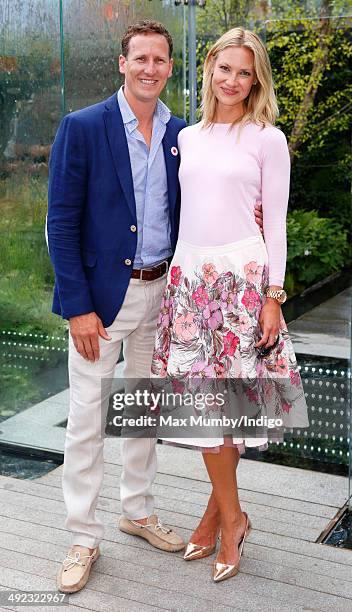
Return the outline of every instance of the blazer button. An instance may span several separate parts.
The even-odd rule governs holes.
[[[137,227],[134,225],[132,225],[131,224],[130,229],[132,232],[136,232],[137,231]]]
[[[124,262],[127,266],[129,266],[133,263],[132,262],[130,259],[126,258]]]

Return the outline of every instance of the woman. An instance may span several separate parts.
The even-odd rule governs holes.
[[[256,34],[239,27],[224,34],[209,51],[204,66],[202,100],[202,122],[184,129],[179,135],[181,202],[179,239],[170,269],[158,324],[152,370],[152,377],[170,377],[184,382],[193,379],[240,379],[244,384],[243,400],[259,405],[281,417],[284,427],[308,426],[305,399],[294,353],[281,312],[281,304],[285,299],[283,288],[286,254],[286,214],[289,191],[290,162],[285,136],[274,124],[278,111],[273,87],[270,63],[265,47]],[[202,448],[204,461],[213,487],[205,512],[187,547],[184,559],[189,560],[202,558],[213,553],[221,530],[221,545],[213,568],[213,580],[218,582],[236,574],[250,522],[246,513],[241,511],[236,480],[236,467],[246,445],[265,450],[269,436],[268,430],[260,437],[238,437],[223,429],[223,436],[206,439],[188,439],[188,445]],[[262,200],[265,244],[254,219],[253,210],[256,200]]]

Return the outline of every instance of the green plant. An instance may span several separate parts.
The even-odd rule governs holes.
[[[287,220],[287,233],[288,247],[286,281],[287,290],[291,294],[295,293],[315,282],[344,267],[349,261],[349,253],[347,231],[338,223],[334,219],[319,217],[317,211],[309,211],[296,210],[289,212]]]
[[[16,329],[20,331],[32,331],[51,336],[62,336],[66,329],[66,323],[58,317],[51,314],[52,291],[54,279],[52,267],[48,254],[44,234],[45,215],[47,207],[46,198],[47,182],[45,177],[38,178],[30,177],[24,173],[15,179],[11,177],[0,183],[0,264],[0,311],[1,329]]]
[[[292,165],[290,202],[294,209],[319,211],[321,217],[332,217],[346,229],[350,230],[351,148],[350,117],[352,100],[351,75],[352,42],[350,13],[344,0],[338,0],[329,4],[327,0],[309,5],[309,11],[306,3],[287,1],[268,3],[245,2],[232,0],[207,0],[205,9],[197,11],[197,41],[198,103],[200,101],[203,61],[210,47],[217,37],[231,27],[241,25],[257,32],[265,42],[269,53],[280,112],[277,124],[286,135],[291,153]]]

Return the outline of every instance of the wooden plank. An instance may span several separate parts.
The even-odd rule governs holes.
[[[169,509],[176,507],[173,502],[177,500],[177,509],[183,514],[189,514],[200,517],[203,513],[208,500],[208,496],[201,493],[195,493],[181,489],[175,489],[169,486],[154,484],[153,491],[160,508]],[[247,502],[246,507],[247,511],[252,515],[259,512],[263,518],[271,518],[275,513],[275,520],[292,525],[302,526],[306,526],[308,520],[310,528],[315,528],[321,531],[326,527],[327,522],[326,517],[317,516],[310,513],[308,516],[305,512],[289,509],[273,508],[265,504],[259,504],[255,502]],[[120,491],[119,487],[106,486],[106,480],[102,488],[100,498],[107,497],[105,498],[120,500]],[[45,484],[56,489],[60,486],[51,482]],[[241,502],[243,500],[241,495]]]
[[[329,577],[334,578],[342,582],[347,582],[352,583],[352,575],[351,566],[328,560],[318,557],[312,557],[308,554],[301,554],[298,552],[293,552],[263,545],[256,544],[252,541],[246,541],[246,556],[261,562],[267,562],[279,565],[290,571],[290,568],[303,570],[309,578],[317,574],[323,577]],[[321,547],[321,545],[314,545],[317,547]]]
[[[347,596],[352,596],[352,575],[349,580],[343,581],[341,576],[337,579],[323,576],[309,568],[295,567],[291,565],[288,569],[285,560],[285,555],[280,555],[276,558],[277,562],[274,561],[273,555],[267,554],[258,556],[255,552],[258,547],[252,545],[250,556],[246,547],[246,556],[249,560],[250,565],[249,572],[268,578],[278,572],[285,578],[281,580],[289,583],[293,580],[295,584],[300,584],[306,588],[311,588],[325,591],[327,589],[329,593]],[[32,536],[28,537],[28,526],[15,519],[7,519],[1,521],[0,526],[1,532],[9,534],[3,538],[5,547],[6,538],[12,537],[12,542],[20,536],[28,539],[27,548],[30,552],[30,546],[35,546],[32,541],[49,542],[54,542],[61,546],[64,544],[67,548],[67,535],[61,530],[41,526],[37,526]],[[143,565],[136,557],[136,563],[142,569]],[[160,552],[157,551],[159,556],[156,561],[160,561]],[[179,559],[180,555],[176,556],[172,555],[170,556]],[[124,555],[124,565],[127,559]],[[165,553],[161,555],[165,558]],[[187,566],[183,572],[187,571]]]
[[[320,529],[302,526],[298,528],[294,525],[276,520],[263,518],[261,511],[252,510],[251,515],[251,520],[254,527],[269,533],[277,533],[301,540],[315,542],[322,530]],[[166,504],[161,500],[157,500],[156,507],[157,512],[165,523],[177,529],[182,528],[186,528],[194,530],[197,525],[202,514],[199,509],[197,516],[188,512],[182,513],[169,511],[170,504]],[[4,502],[12,498],[8,495],[24,496],[25,501],[20,503],[29,503],[30,506],[37,507],[35,500],[40,499],[43,506],[49,509],[53,507],[56,514],[60,513],[65,517],[65,507],[63,501],[55,500],[51,500],[41,495],[40,496],[30,495],[16,491],[5,491],[2,496]],[[99,512],[103,511],[108,514],[113,514],[117,517],[120,513],[120,501],[108,498],[100,497],[97,506]],[[247,505],[243,505],[243,509],[247,511]],[[16,500],[20,499],[15,496],[14,500],[16,504]],[[192,509],[194,513],[196,509]]]
[[[185,564],[181,554],[168,554],[153,548],[143,540],[120,533],[116,526],[119,495],[118,478],[121,467],[107,463],[107,475],[98,506],[98,514],[106,525],[106,537],[102,544],[103,556],[98,562],[88,588],[74,596],[74,607],[81,609],[130,611],[156,608],[160,604],[167,610],[227,610],[232,609],[281,612],[302,609],[312,609],[312,601],[315,610],[352,610],[352,556],[346,551],[313,543],[318,529],[335,514],[336,506],[317,503],[319,485],[331,482],[320,475],[315,479],[309,474],[304,481],[314,480],[315,493],[304,499],[302,486],[297,488],[297,497],[280,495],[283,477],[287,472],[269,471],[261,466],[252,475],[255,485],[251,490],[241,489],[240,494],[244,509],[248,510],[255,526],[247,541],[239,575],[219,587],[213,584],[210,577],[211,559],[206,559],[194,564]],[[67,551],[71,535],[63,528],[65,509],[62,499],[60,469],[36,481],[22,481],[1,477],[2,501],[0,505],[0,527],[4,549],[0,554],[0,564],[5,571],[10,569],[26,583],[28,573],[39,579],[51,579],[59,566],[59,561]],[[189,478],[177,465],[176,474],[158,473],[155,489],[162,520],[178,529],[185,537],[189,537],[203,511],[210,488],[208,481],[193,479],[197,458],[188,472]],[[258,475],[279,473],[279,486],[258,487]],[[89,607],[78,598],[89,595]],[[336,489],[337,481],[332,478],[332,489]],[[249,477],[247,465],[244,481]],[[178,512],[174,512],[176,499]]]
[[[337,589],[338,581],[324,581],[320,586],[325,591],[316,591],[316,584],[304,587],[297,583],[298,578],[309,582],[309,576],[304,572],[298,572],[290,578],[291,584],[282,581],[284,568],[270,564],[266,568],[271,578],[266,579],[254,572],[263,565],[259,562],[255,568],[251,567],[251,562],[245,556],[242,563],[241,571],[234,581],[228,581],[221,590],[216,590],[216,606],[213,607],[214,589],[218,587],[212,584],[209,574],[211,561],[195,564],[185,564],[177,555],[163,555],[166,559],[162,570],[150,570],[146,568],[145,573],[141,572],[140,565],[127,562],[119,564],[115,558],[103,558],[99,559],[89,584],[91,588],[109,592],[112,584],[119,586],[119,593],[125,596],[125,587],[129,588],[129,593],[139,593],[139,597],[148,595],[148,602],[171,603],[173,609],[215,610],[232,609],[234,591],[236,587],[236,602],[240,609],[258,609],[259,602],[266,606],[259,609],[282,610],[293,602],[311,609],[309,605],[313,598],[315,610],[317,605],[319,610],[348,610],[351,602],[348,598],[333,594],[327,589]],[[22,553],[17,559],[15,554],[10,556],[0,555],[1,565],[6,561],[6,567],[20,562],[23,571],[40,572],[41,576],[57,571],[57,563],[27,556]],[[197,584],[197,603],[194,608],[192,599],[195,584]],[[164,585],[166,592],[161,592],[160,585]],[[341,584],[340,591],[347,595]],[[139,584],[134,583],[138,577]]]
[[[252,530],[250,537],[252,543],[262,546],[267,546],[270,548],[304,555],[315,561],[317,559],[323,559],[329,561],[333,561],[344,566],[352,567],[352,556],[350,550],[309,542],[301,542],[293,538],[288,538],[276,533],[269,534],[256,530]]]
[[[262,547],[268,547],[269,551],[277,549],[307,558],[308,563],[313,565],[318,560],[340,564],[342,572],[345,565],[348,569],[352,564],[352,556],[349,551],[337,548],[300,541],[275,534],[264,533],[253,529],[247,541],[255,543]],[[54,527],[67,534],[67,546],[69,545],[70,539],[69,533],[64,529],[64,518],[43,510],[39,511],[34,500],[33,505],[28,512],[26,507],[14,503],[14,499],[11,499],[9,504],[0,503],[0,515],[17,518],[28,524],[31,520],[35,523],[31,528],[36,529],[36,523]],[[150,545],[141,538],[135,538],[119,531],[117,527],[117,518],[109,513],[98,512],[98,516],[105,522],[105,541],[120,542],[137,549],[151,550]],[[183,529],[177,529],[187,542],[191,534],[192,530]]]
[[[58,529],[67,534],[69,533],[64,529],[64,523],[63,519],[58,521],[58,517],[50,513],[36,509],[31,509],[30,513],[24,513],[22,508],[14,505],[0,503],[0,514],[2,518],[0,521],[1,529],[4,529],[5,517],[12,519],[16,519],[24,523],[23,530],[29,529],[34,531],[40,525]],[[133,538],[119,531],[117,527],[117,521],[113,521],[105,525],[105,541],[109,540],[115,542],[119,542],[128,545],[132,545],[146,549],[150,549],[150,545],[140,538]],[[313,560],[307,556],[298,555],[298,560],[296,560],[297,553],[293,553],[290,564],[286,558],[287,565],[302,566],[302,561],[307,560],[307,572],[318,559]],[[343,566],[337,565],[329,572],[325,567],[321,572],[333,577],[342,572],[341,579],[345,576],[346,580],[351,572],[349,567],[345,567],[345,575]],[[263,548],[268,551],[269,556],[276,553],[281,554],[281,550],[277,551],[271,547],[266,547],[260,543],[260,550]],[[191,534],[191,530],[177,530],[184,538],[187,542]],[[251,538],[258,532],[252,531]],[[69,545],[69,536],[67,536],[67,545]],[[287,550],[287,556],[291,552]],[[259,558],[255,554],[254,558]]]
[[[183,591],[174,591],[173,582],[167,581],[160,587],[153,578],[154,585],[139,581],[140,577],[134,566],[134,578],[139,577],[137,582],[133,577],[125,578],[118,570],[112,575],[108,573],[109,567],[102,567],[102,559],[99,559],[96,563],[89,579],[89,590],[83,589],[81,597],[85,594],[87,608],[91,605],[91,591],[97,591],[101,594],[111,595],[110,602],[114,609],[130,611],[130,602],[139,602],[139,609],[151,611],[160,610],[191,610],[197,612],[204,612],[205,609],[213,611],[227,612],[232,609],[228,606],[220,604],[209,599],[187,594]],[[50,576],[56,576],[59,567],[58,563],[46,560],[44,564],[42,559],[20,554],[10,558],[0,559],[1,574],[5,572],[13,572],[24,580],[26,585],[31,579],[35,585],[39,581],[44,581],[52,586],[54,579]],[[79,593],[70,596],[72,603],[81,598]],[[13,565],[21,565],[21,570]],[[47,590],[56,590],[53,586]],[[33,590],[39,588],[32,586]],[[98,609],[95,604],[94,609]],[[40,572],[39,576],[36,572]]]
[[[254,492],[276,495],[286,498],[291,498],[321,504],[323,500],[325,506],[340,507],[345,503],[348,491],[347,478],[339,476],[307,470],[246,459],[241,459],[237,472],[239,488]],[[157,449],[158,461],[158,472],[162,474],[189,478],[199,482],[210,483],[200,452],[167,445],[158,445]],[[121,466],[120,439],[105,439],[105,462]]]
[[[7,607],[1,607],[0,610],[15,610],[15,608],[10,606],[5,606]],[[0,591],[7,591],[10,589],[8,589],[4,586],[0,584]]]
[[[34,612],[34,606],[16,606],[10,605],[8,606],[0,607],[0,611],[5,610],[9,611],[10,610],[26,610],[30,612]],[[82,608],[72,605],[61,605],[57,608],[61,612],[69,612],[73,611],[82,612]],[[21,589],[10,589],[0,584],[0,592],[14,591],[19,593]],[[46,611],[51,612],[53,611],[53,606],[37,606],[37,609]]]
[[[249,491],[239,487],[239,493],[242,500],[278,508],[293,510],[316,516],[321,516],[329,519],[333,517],[337,508],[336,506],[327,506],[320,504],[273,495],[261,492]],[[206,496],[210,495],[211,487],[210,483],[206,483],[176,476],[157,473],[155,483],[169,487],[175,490],[178,498],[179,491],[185,490],[191,493],[202,494]],[[105,481],[109,486],[119,486],[116,476],[119,477],[122,471],[121,466],[112,466],[112,464],[105,464]],[[58,486],[61,486],[61,474],[55,470],[50,474],[57,478]],[[112,471],[108,470],[113,467]],[[114,479],[116,484],[114,485]]]
[[[70,594],[70,600],[69,607],[59,607],[58,610],[66,610],[69,612],[82,612],[82,610],[94,610],[100,612],[109,612],[117,610],[120,612],[154,612],[157,610],[171,610],[171,607],[166,608],[156,605],[151,606],[142,602],[136,601],[129,597],[124,598],[116,594],[108,594],[93,588],[90,583],[81,591],[74,594]],[[6,584],[7,588],[29,591],[31,590],[56,591],[56,579],[51,577],[47,578],[17,569],[10,568],[0,564],[2,582]],[[49,612],[53,612],[53,606],[41,608],[40,606],[40,611]],[[21,607],[15,608],[18,610],[28,610],[28,612],[33,612],[33,607]]]
[[[250,513],[252,522],[255,527],[267,531],[315,542],[326,525],[326,520],[317,516],[313,521],[313,525],[309,524],[303,515],[303,520],[295,519],[295,513],[289,513],[283,510],[277,510],[273,513],[270,509],[243,504],[243,509]],[[199,519],[203,513],[203,508],[198,505],[185,503],[181,499],[177,506],[178,512],[173,512],[175,505],[172,501],[158,496],[156,500],[156,509],[165,510],[173,516],[172,525],[194,528],[194,517]],[[22,481],[13,479],[10,483],[4,485],[6,491],[29,494],[44,499],[62,501],[62,491],[56,488],[31,481]],[[101,495],[96,508],[112,512],[120,511],[120,502],[111,498],[109,490],[107,496]]]
[[[289,572],[290,578],[294,577],[295,584],[299,584],[302,578],[309,577],[309,585],[313,587],[316,578],[321,589],[321,580],[325,581],[326,578],[335,578],[339,584],[350,583],[348,588],[352,589],[352,573],[350,567],[325,561],[321,559],[315,559],[302,555],[285,552],[267,547],[253,545],[247,540],[246,545],[246,557],[253,562],[263,564],[258,575],[266,575],[269,571],[269,578],[273,573],[271,564]],[[58,558],[58,546],[63,558],[70,544],[70,536],[68,532],[57,529],[49,529],[41,526],[31,525],[32,529],[28,530],[28,525],[14,519],[8,519],[0,524],[0,529],[5,534],[2,538],[4,548],[10,548],[28,554],[37,553],[38,547],[47,542],[51,543],[49,558]],[[164,554],[157,550],[150,547],[146,548],[141,559],[137,544],[143,540],[137,538],[133,538],[116,531],[114,535],[117,545],[111,552],[114,557],[125,563],[132,562],[153,571],[164,567]],[[17,540],[18,536],[26,537],[30,532],[32,540],[24,540],[25,548],[22,540]],[[297,580],[291,570],[299,570],[299,579]],[[269,568],[266,573],[262,574],[261,570],[268,566]],[[118,538],[122,538],[126,541],[121,545]],[[106,547],[106,540],[102,546]]]
[[[345,503],[348,491],[348,481],[346,477],[307,470],[246,459],[240,459],[237,475],[239,487],[250,491],[278,495],[282,497],[322,504],[324,499],[324,505],[328,505],[341,507]],[[167,445],[158,445],[157,451],[158,459],[158,473],[175,475],[189,478],[207,483],[209,479],[200,452]],[[121,442],[117,439],[106,439],[104,461],[122,466],[121,454],[119,448]]]
[[[241,489],[239,493],[241,501],[266,507],[290,511],[302,515],[299,519],[305,524],[317,517],[324,519],[324,526],[336,513],[339,510],[330,506],[325,506],[308,502],[292,500],[270,495],[248,491]],[[182,500],[200,505],[205,507],[208,500],[211,488],[208,485],[206,491],[199,491],[195,489],[193,481],[176,477],[172,480],[170,476],[158,475],[153,486],[153,491],[156,497],[163,497],[172,500]],[[119,467],[118,473],[114,475],[105,472],[102,496],[110,496],[111,498],[120,499],[119,477],[122,469]],[[56,475],[54,470],[50,475],[46,475],[45,479],[41,479],[34,481],[42,484],[49,485],[61,489],[61,475]],[[177,485],[182,480],[187,482],[183,486],[176,486],[173,481],[177,479]],[[111,487],[111,495],[108,494]]]
[[[307,514],[301,512],[285,509],[274,508],[264,505],[246,501],[243,505],[250,516],[260,516],[264,519],[271,519],[297,527],[297,529],[306,528],[308,523],[309,528],[316,529],[320,532],[325,528],[328,522],[326,518]],[[153,485],[153,491],[158,507],[167,510],[176,509],[181,513],[201,517],[206,507],[208,496],[204,496],[202,500],[192,501],[193,497],[191,493],[187,499],[176,494],[174,498],[166,495],[168,492],[163,485]],[[120,501],[120,493],[119,488],[103,486],[101,496]],[[245,502],[242,498],[240,502]],[[176,506],[174,501],[177,501]]]
[[[289,498],[260,491],[255,491],[249,490],[239,487],[239,493],[242,500],[284,509],[290,509],[296,511],[323,517],[330,519],[334,516],[339,507],[336,505],[327,505],[313,501],[307,501],[290,496]],[[178,489],[188,491],[192,493],[209,495],[211,490],[211,486],[209,482],[157,472],[155,483],[167,486],[173,489]],[[107,485],[118,487],[122,469],[121,465],[105,462],[105,474],[104,479]],[[45,484],[51,484],[61,488],[62,466],[61,466],[35,481]]]
[[[63,502],[59,502],[54,500],[37,498],[35,495],[20,493],[13,491],[1,490],[1,502],[4,503],[17,505],[27,511],[37,508],[39,504],[40,507],[53,514],[58,516],[58,520],[65,515],[65,510]]]

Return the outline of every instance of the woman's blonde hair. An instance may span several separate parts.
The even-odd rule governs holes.
[[[219,53],[230,46],[242,46],[252,50],[254,57],[254,67],[257,84],[252,86],[250,93],[244,102],[245,108],[245,114],[238,120],[234,121],[233,125],[239,122],[241,126],[249,121],[264,125],[273,125],[279,113],[273,85],[271,65],[266,48],[258,36],[254,33],[241,27],[237,27],[228,31],[217,40],[208,52],[204,65],[201,109],[204,128],[210,126],[214,121],[216,113],[217,101],[212,89],[212,80],[214,64]]]

